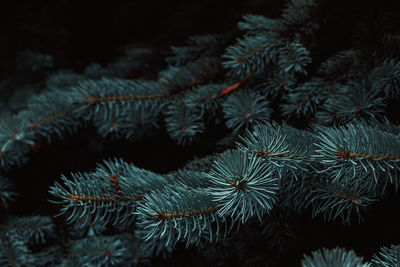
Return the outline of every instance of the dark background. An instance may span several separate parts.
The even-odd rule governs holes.
[[[107,63],[116,55],[116,49],[122,45],[129,43],[145,43],[150,46],[163,47],[168,47],[173,44],[181,44],[189,37],[193,35],[211,33],[221,33],[234,30],[242,14],[264,12],[278,15],[283,1],[244,1],[180,0],[162,1],[140,0],[77,1],[73,0],[39,0],[35,1],[25,0],[1,0],[0,5],[0,47],[1,71],[11,75],[17,52],[27,50],[53,55],[58,67],[68,67],[91,62]]]
[[[285,2],[278,0],[225,1],[211,0],[176,0],[172,1],[130,0],[97,1],[49,0],[0,0],[0,80],[12,79],[16,71],[16,57],[19,52],[29,50],[53,56],[56,69],[69,68],[79,72],[89,63],[98,62],[104,65],[112,61],[119,55],[121,46],[128,43],[140,43],[159,49],[167,49],[172,45],[181,45],[192,35],[211,33],[225,33],[234,40],[239,34],[236,26],[242,15],[249,13],[278,17]],[[207,155],[216,150],[212,143],[224,134],[225,129],[215,129],[206,136],[202,144],[189,147],[177,147],[166,134],[160,134],[159,138],[129,144],[102,139],[90,127],[61,141],[40,145],[38,150],[31,150],[29,162],[20,168],[14,168],[6,175],[16,180],[20,196],[11,212],[20,215],[30,215],[34,214],[53,215],[59,210],[48,203],[48,188],[63,173],[92,170],[102,159],[118,156],[141,167],[161,172],[168,172],[176,169],[195,156]],[[399,220],[393,216],[391,203],[399,203],[398,197],[392,197],[373,206],[365,224],[346,227],[331,223],[324,223],[322,217],[311,221],[309,213],[298,217],[297,241],[294,248],[278,260],[281,266],[297,266],[303,254],[324,246],[330,247],[343,246],[356,251],[358,255],[368,258],[383,245],[396,244],[400,239]],[[398,1],[338,1],[321,1],[321,27],[317,36],[318,52],[317,58],[323,59],[337,51],[350,48],[362,48],[368,51],[374,51],[381,32],[388,29],[400,29]],[[206,263],[192,250],[178,250],[172,259],[165,262],[157,258],[155,263],[165,266],[200,266]],[[265,257],[263,243],[253,243],[255,257]],[[103,147],[100,154],[96,148],[99,143]]]
[[[175,0],[165,1],[143,0],[108,0],[102,1],[84,0],[0,0],[0,78],[6,78],[13,74],[16,54],[26,50],[52,55],[58,68],[69,68],[87,64],[94,61],[105,64],[117,55],[119,46],[129,43],[145,43],[150,46],[165,47],[182,44],[189,36],[210,33],[229,33],[236,37],[236,26],[242,15],[250,13],[274,17],[279,16],[286,0],[219,0]],[[373,45],[376,37],[388,27],[399,28],[399,4],[394,0],[375,1],[347,0],[328,1],[321,0],[321,16],[327,20],[320,22],[322,29],[318,37],[321,43],[319,50],[324,55],[328,55],[333,51],[361,45]]]

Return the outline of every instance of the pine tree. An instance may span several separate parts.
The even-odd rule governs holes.
[[[396,53],[400,38],[392,33],[384,33],[381,39],[382,52],[371,61],[368,50],[352,49],[338,52],[326,58],[319,58],[316,37],[323,19],[319,11],[319,3],[312,0],[291,0],[285,5],[280,18],[270,18],[260,15],[244,15],[238,26],[243,34],[231,43],[226,36],[212,34],[190,37],[186,46],[173,46],[165,60],[167,67],[155,75],[127,79],[129,71],[146,67],[148,57],[157,52],[145,48],[127,47],[123,58],[106,66],[91,64],[80,74],[64,70],[49,74],[45,90],[33,94],[21,110],[0,120],[0,204],[5,211],[18,196],[12,180],[6,177],[9,170],[25,164],[29,159],[29,152],[40,143],[52,143],[93,126],[102,138],[127,142],[155,138],[163,131],[178,145],[188,147],[202,142],[212,128],[223,127],[227,133],[217,142],[221,148],[217,153],[188,162],[183,168],[167,173],[160,173],[139,167],[121,158],[105,159],[92,171],[62,174],[49,189],[53,203],[59,207],[58,215],[64,223],[62,234],[58,233],[54,218],[42,215],[24,216],[5,215],[0,224],[0,262],[2,266],[117,266],[148,265],[155,256],[167,257],[184,244],[185,248],[196,248],[209,259],[225,262],[232,252],[242,261],[247,250],[245,240],[261,234],[270,238],[266,246],[282,252],[295,237],[290,218],[310,212],[312,216],[343,225],[361,224],[368,219],[368,210],[371,205],[398,191],[400,164],[400,128],[386,112],[400,96],[400,57]],[[309,266],[398,266],[398,246],[385,247],[368,262],[354,252],[343,248],[323,249],[304,256],[301,265]],[[295,120],[306,120],[308,124],[298,127]],[[62,241],[55,241],[61,235]]]

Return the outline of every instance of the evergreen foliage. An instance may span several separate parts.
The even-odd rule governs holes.
[[[238,150],[224,152],[214,163],[208,174],[208,176],[211,181],[211,186],[207,190],[219,207],[218,214],[221,216],[230,215],[234,221],[246,222],[250,217],[256,217],[261,221],[262,215],[272,209],[275,201],[278,189],[278,182],[276,177],[270,177],[270,170],[266,165],[262,164],[262,160],[255,156],[250,156],[245,153]]]
[[[344,266],[359,267],[367,267],[371,265],[368,263],[363,263],[363,258],[357,257],[353,251],[348,251],[338,248],[330,250],[326,249],[322,249],[321,251],[313,252],[311,257],[307,256],[302,262],[302,266],[307,267],[321,266],[334,267]]]
[[[7,208],[9,200],[10,201],[16,200],[15,199],[18,193],[14,192],[14,186],[11,180],[2,176],[0,176],[0,206]]]
[[[246,257],[245,238],[269,237],[266,246],[282,253],[287,245],[295,239],[294,227],[287,219],[303,213],[342,225],[359,224],[368,219],[366,213],[372,204],[398,191],[400,166],[400,128],[393,118],[384,116],[400,96],[400,62],[395,50],[399,36],[386,35],[385,52],[371,60],[362,49],[341,50],[325,58],[318,58],[316,39],[321,21],[317,2],[312,0],[291,0],[285,5],[279,18],[270,18],[260,15],[244,15],[238,26],[243,35],[230,44],[226,37],[212,34],[191,37],[185,46],[172,46],[165,60],[166,67],[157,74],[128,78],[130,71],[148,67],[147,59],[154,53],[148,49],[129,46],[125,48],[125,56],[106,66],[91,63],[80,75],[68,70],[53,72],[46,80],[46,89],[32,95],[23,109],[5,118],[0,117],[0,170],[2,174],[17,166],[23,167],[37,144],[62,139],[85,128],[95,127],[101,138],[127,142],[156,138],[163,131],[178,146],[190,147],[205,141],[212,128],[220,128],[229,133],[215,143],[222,147],[217,153],[193,160],[180,169],[163,173],[141,168],[120,157],[104,160],[93,170],[61,174],[50,188],[51,202],[59,208],[59,218],[41,215],[21,216],[3,216],[0,226],[0,266],[125,266],[148,265],[156,255],[166,259],[183,243],[186,249],[195,247],[217,261],[233,250],[241,261]],[[351,251],[339,248],[321,250],[304,257],[301,266],[397,266],[399,262],[399,246],[381,247],[369,263]],[[0,175],[0,208],[8,209],[17,196],[11,180]],[[46,69],[51,66],[49,58],[42,56],[37,58]],[[307,120],[307,125],[296,125],[297,118]],[[242,232],[246,227],[255,231]]]
[[[392,245],[389,247],[381,247],[380,252],[374,255],[372,260],[373,266],[398,266],[398,265],[400,261],[400,247],[397,245]]]

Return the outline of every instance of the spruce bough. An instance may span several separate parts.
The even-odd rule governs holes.
[[[17,197],[12,181],[5,177],[8,170],[25,164],[29,150],[39,142],[51,142],[88,126],[94,126],[102,137],[129,142],[153,137],[163,130],[179,145],[188,146],[201,142],[210,128],[223,125],[230,132],[220,143],[224,147],[220,153],[192,161],[179,170],[163,174],[140,168],[119,158],[105,159],[93,171],[64,174],[49,190],[52,202],[60,207],[59,215],[69,224],[68,239],[72,243],[65,249],[52,242],[57,233],[53,220],[47,216],[6,217],[0,226],[0,263],[5,266],[21,265],[68,266],[124,266],[149,264],[155,255],[169,256],[179,244],[203,249],[211,243],[214,247],[225,243],[253,222],[273,228],[277,214],[311,212],[312,216],[322,216],[325,220],[346,225],[361,223],[368,218],[366,211],[370,205],[384,198],[391,191],[398,192],[400,165],[400,128],[385,117],[386,108],[400,96],[400,61],[396,54],[387,52],[395,47],[382,40],[385,51],[372,64],[365,56],[365,51],[351,49],[339,52],[326,59],[313,58],[320,20],[317,3],[311,0],[293,0],[288,2],[279,18],[269,18],[259,15],[245,15],[239,25],[243,35],[232,44],[217,34],[191,37],[186,46],[171,48],[172,54],[166,58],[167,67],[151,79],[143,77],[133,80],[126,79],[126,69],[140,69],[151,51],[141,48],[130,48],[125,58],[104,67],[92,64],[81,75],[58,71],[47,78],[48,89],[31,97],[24,109],[0,122],[0,203],[5,209]],[[398,245],[382,248],[369,262],[344,248],[323,249],[304,256],[302,266],[395,266],[398,262]],[[309,123],[302,128],[291,125],[295,118],[307,118]],[[279,230],[290,235],[290,225],[281,224]]]

